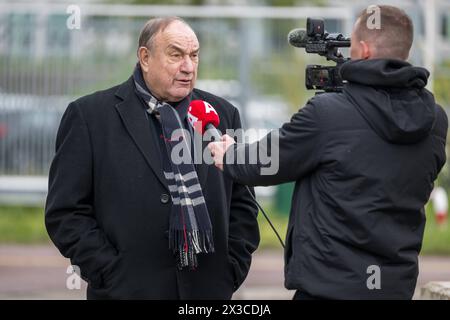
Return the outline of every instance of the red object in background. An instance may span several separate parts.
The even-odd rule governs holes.
[[[430,197],[432,201],[435,214],[436,221],[438,225],[442,225],[446,224],[448,215],[448,198],[446,190],[441,187],[435,187],[432,192]]]
[[[188,120],[193,127],[196,131],[203,135],[205,131],[206,125],[211,124],[217,128],[220,122],[219,117],[215,109],[208,103],[202,100],[193,100],[190,105],[188,111]]]
[[[444,225],[442,224],[446,223],[447,219],[447,212],[436,212],[436,220],[438,225]]]
[[[7,125],[5,124],[0,123],[0,139],[5,137],[7,133]]]

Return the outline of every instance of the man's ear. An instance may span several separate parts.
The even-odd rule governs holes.
[[[367,59],[371,57],[372,55],[370,48],[370,47],[367,42],[366,42],[362,40],[358,43],[360,44],[361,54],[361,59]]]
[[[148,72],[149,62],[149,50],[145,47],[141,46],[143,47],[139,47],[138,52],[138,56],[140,64],[141,67],[144,72]]]

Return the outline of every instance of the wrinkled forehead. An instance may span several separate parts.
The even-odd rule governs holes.
[[[199,43],[196,35],[194,31],[186,24],[180,21],[174,21],[163,31],[157,34],[158,42],[165,47],[171,45],[173,45],[187,49],[194,50],[199,49]]]

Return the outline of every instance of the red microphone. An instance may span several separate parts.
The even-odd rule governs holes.
[[[202,100],[193,100],[190,104],[188,111],[188,120],[194,129],[196,131],[203,135],[207,130],[211,135],[214,141],[220,141],[221,137],[220,132],[216,128],[220,122],[219,117],[216,111],[209,103]]]

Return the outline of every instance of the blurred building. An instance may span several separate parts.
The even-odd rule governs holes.
[[[303,50],[289,46],[285,37],[291,29],[305,26],[306,17],[324,17],[327,31],[349,35],[355,18],[359,12],[374,1],[352,1],[340,0],[320,1],[324,6],[316,7],[306,1],[300,1],[303,6],[285,7],[260,6],[261,1],[243,0],[207,0],[208,6],[194,7],[181,4],[177,6],[112,4],[106,2],[76,1],[76,10],[72,7],[73,1],[0,1],[0,176],[25,175],[46,176],[54,150],[54,141],[60,118],[69,101],[80,96],[121,83],[129,77],[136,62],[137,37],[146,19],[161,15],[178,15],[187,20],[197,33],[202,47],[199,71],[199,81],[197,86],[229,99],[241,110],[246,128],[267,129],[277,128],[315,92],[304,90],[304,64],[326,63],[323,58],[305,54]],[[450,74],[445,61],[450,51],[450,1],[438,0],[389,1],[405,9],[414,20],[416,36],[411,61],[415,64],[429,66],[440,65],[436,69],[436,76],[449,78]],[[77,9],[80,14],[80,28],[69,28],[69,21]],[[227,2],[228,6],[216,6]]]

